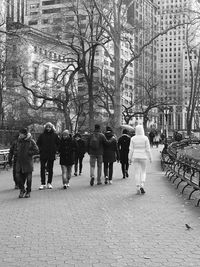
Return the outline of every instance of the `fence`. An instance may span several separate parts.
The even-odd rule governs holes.
[[[182,189],[182,194],[187,187],[193,188],[190,194],[189,197],[190,200],[192,195],[195,191],[200,190],[200,148],[197,153],[195,158],[195,153],[187,153],[186,148],[188,148],[191,150],[197,150],[197,148],[200,143],[200,139],[187,139],[179,142],[174,142],[170,144],[166,152],[161,154],[161,166],[164,171],[165,169],[165,174],[168,178],[168,179],[174,183],[177,179],[179,181],[176,186],[177,189],[181,183],[184,183],[184,187]],[[200,198],[197,203],[198,207],[200,203]]]

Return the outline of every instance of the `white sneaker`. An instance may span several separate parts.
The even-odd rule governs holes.
[[[109,180],[109,184],[112,184],[112,180]]]
[[[48,182],[47,187],[48,189],[52,189],[53,188],[51,184],[49,183]]]
[[[44,190],[46,187],[47,186],[42,184],[39,188],[39,190]]]
[[[66,185],[68,187],[70,187],[69,181]]]

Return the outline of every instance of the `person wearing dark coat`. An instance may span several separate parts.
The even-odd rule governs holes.
[[[40,156],[40,169],[41,181],[41,185],[38,189],[42,190],[46,188],[46,169],[48,173],[47,189],[52,189],[53,168],[55,159],[56,152],[58,151],[59,144],[60,140],[58,135],[55,131],[55,129],[52,123],[49,122],[45,124],[44,128],[44,132],[38,137],[37,144],[39,148]]]
[[[130,141],[131,138],[130,137],[128,134],[128,130],[126,129],[124,129],[122,133],[122,135],[118,140],[118,146],[120,157],[121,168],[123,176],[123,180],[124,179],[127,177],[128,177],[129,162],[128,157]]]
[[[81,175],[82,171],[82,166],[83,166],[82,164],[84,156],[86,151],[85,144],[84,140],[82,139],[80,134],[78,133],[77,132],[74,136],[75,141],[76,139],[77,147],[77,153],[75,155],[75,160],[74,171],[75,169],[74,175],[77,176],[78,172],[78,164],[79,166],[79,175]]]
[[[24,198],[22,197],[29,198],[30,196],[32,182],[33,162],[33,155],[38,154],[39,152],[38,148],[34,140],[33,140],[31,135],[26,128],[24,128],[20,130],[19,135],[16,146],[15,147],[16,151],[14,153],[16,156],[16,175],[20,190],[19,198]],[[25,182],[27,182],[27,187],[25,192],[25,190]]]
[[[9,150],[8,160],[9,166],[13,168],[12,172],[13,176],[13,180],[15,184],[15,189],[19,189],[19,187],[16,175],[16,169],[17,153],[16,154],[17,150],[16,148],[17,144],[19,135],[17,135],[15,139],[12,143]]]
[[[72,138],[71,134],[69,134],[69,130],[64,130],[62,134],[62,135],[59,148],[60,158],[60,162],[62,173],[62,175],[63,189],[67,189],[69,186],[69,182],[71,178],[72,167],[75,162],[75,154],[77,151],[77,145],[76,141]]]
[[[109,184],[112,184],[113,168],[113,163],[117,160],[118,162],[119,158],[119,153],[118,149],[117,142],[116,138],[113,138],[114,135],[112,130],[110,127],[106,127],[106,129],[105,136],[108,141],[110,140],[110,142],[104,146],[103,159],[104,165],[104,169],[105,183],[106,185],[109,181]]]

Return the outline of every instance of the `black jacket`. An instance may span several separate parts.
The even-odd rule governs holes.
[[[40,155],[40,159],[44,160],[48,159],[51,160],[55,160],[55,155],[58,150],[59,145],[60,141],[60,139],[58,136],[58,134],[53,131],[53,130],[49,132],[45,130],[39,137],[37,141],[37,144],[39,148]]]

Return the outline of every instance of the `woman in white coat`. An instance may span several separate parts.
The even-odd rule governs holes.
[[[132,161],[133,162],[134,170],[134,174],[136,185],[137,190],[137,194],[145,194],[144,185],[146,178],[146,171],[147,159],[149,159],[151,163],[152,159],[150,148],[150,145],[148,137],[144,135],[144,130],[142,125],[137,125],[135,129],[135,136],[132,137],[130,142],[129,151],[129,163],[130,165]]]

